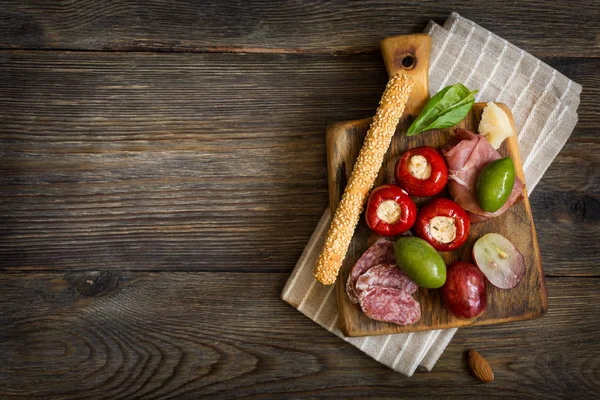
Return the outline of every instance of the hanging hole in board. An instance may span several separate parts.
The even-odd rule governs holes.
[[[410,53],[407,53],[401,56],[401,64],[403,69],[409,70],[414,68],[416,64],[416,60],[414,55]]]

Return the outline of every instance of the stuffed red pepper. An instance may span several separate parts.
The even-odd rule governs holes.
[[[414,231],[417,236],[427,241],[438,251],[451,251],[461,246],[467,239],[470,228],[470,224],[467,212],[455,202],[446,198],[436,198],[426,203],[418,212]]]
[[[395,185],[384,185],[378,187],[371,192],[368,201],[365,216],[368,227],[376,233],[383,236],[392,236],[400,234],[408,230],[414,225],[417,213],[415,204],[405,191]]]
[[[446,186],[448,179],[448,173],[445,161],[443,157],[439,151],[431,147],[418,147],[408,151],[401,157],[396,166],[395,172],[396,184],[406,191],[409,195],[416,196],[432,196],[439,193]]]

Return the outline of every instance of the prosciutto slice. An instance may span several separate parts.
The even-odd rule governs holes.
[[[501,215],[521,197],[525,185],[517,176],[511,193],[506,203],[497,211],[493,213],[487,212],[481,209],[478,204],[475,193],[477,178],[484,167],[491,162],[501,158],[500,154],[493,148],[486,139],[465,129],[456,129],[455,137],[442,151],[448,164],[449,180],[448,186],[450,194],[455,201],[466,210],[472,223],[477,222]]]

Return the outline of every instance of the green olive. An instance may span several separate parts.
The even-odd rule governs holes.
[[[439,254],[429,243],[422,239],[417,237],[406,236],[398,239],[394,245],[394,252],[397,263],[407,276],[414,281],[417,285],[427,288],[439,288],[446,282],[446,266],[443,259]]]
[[[496,212],[506,203],[513,189],[515,178],[515,171],[513,162],[510,157],[505,157],[489,163],[480,173],[476,184],[476,194],[479,205],[482,210],[489,212]]]

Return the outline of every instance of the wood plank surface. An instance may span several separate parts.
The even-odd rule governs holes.
[[[5,52],[0,54],[0,169],[2,232],[1,257],[4,268],[50,269],[54,268],[225,269],[291,270],[327,204],[324,128],[330,123],[348,117],[351,113],[368,114],[376,103],[386,70],[370,56],[330,58],[309,58],[303,72],[298,72],[298,56],[281,55],[191,54],[185,55]],[[360,105],[348,111],[347,100],[358,87],[363,97]],[[360,83],[362,75],[371,72],[376,78]],[[281,228],[285,227],[290,234],[282,238]]]
[[[255,0],[243,2],[218,0],[202,1],[175,0],[167,2],[163,0],[65,1],[40,2],[36,1],[6,0],[0,11],[0,47],[7,48],[102,50],[137,51],[304,52],[348,53],[377,52],[382,37],[421,32],[430,19],[442,24],[453,11],[473,20],[500,36],[537,56],[600,57],[600,24],[600,3],[594,0],[553,2],[538,0],[490,3],[484,0],[399,2],[390,0],[280,1],[275,8],[269,0]]]
[[[600,113],[596,102],[600,95],[600,3],[594,1],[563,2],[538,0],[494,3],[480,0],[451,2],[343,1],[247,1],[56,1],[6,0],[0,8],[0,399],[240,398],[400,398],[485,398],[595,398],[600,391],[598,328],[600,285],[597,244],[600,240]],[[549,311],[544,318],[520,323],[459,330],[432,372],[402,377],[330,334],[278,299],[281,289],[328,202],[324,128],[330,123],[372,116],[387,79],[378,43],[386,36],[421,32],[431,18],[440,25],[454,10],[535,55],[583,85],[578,126],[530,198],[548,283]],[[495,369],[496,381],[482,386],[469,375],[463,356],[468,347],[481,351]]]
[[[290,271],[328,202],[324,128],[332,122],[372,116],[387,78],[380,55],[339,56],[275,54],[192,54],[108,53],[0,51],[0,270],[105,269],[239,271]],[[531,201],[547,275],[600,275],[597,266],[597,248],[591,244],[600,242],[600,179],[596,169],[600,162],[599,115],[593,96],[600,96],[600,60],[547,59],[584,86],[579,125],[534,192]]]
[[[600,118],[600,110],[596,102],[600,95],[600,74],[592,70],[597,64],[597,60],[589,58],[549,58],[543,60],[548,64],[570,78],[583,86],[581,96],[581,102],[577,110],[579,117],[577,128],[593,129],[597,131]]]
[[[0,397],[4,399],[145,398],[197,398],[202,395],[223,398],[253,397],[258,398],[367,398],[374,395],[384,398],[462,398],[466,396],[516,398],[592,398],[600,389],[598,332],[600,278],[549,278],[548,283],[550,310],[544,318],[516,324],[461,329],[430,373],[417,373],[409,379],[370,359],[357,349],[328,333],[279,299],[279,293],[287,277],[287,273],[167,273],[91,272],[64,273],[0,273],[0,355]],[[495,372],[496,380],[483,386],[468,374],[463,352],[474,347],[487,358]]]
[[[600,240],[600,113],[596,102],[600,95],[600,2],[589,0],[566,2],[538,0],[493,3],[481,0],[400,2],[389,0],[280,1],[176,0],[55,1],[6,0],[0,9],[0,399],[259,398],[468,398],[595,398],[600,391],[598,328],[600,285],[597,244]],[[378,43],[385,36],[422,32],[429,19],[441,24],[454,10],[536,56],[583,85],[578,126],[530,198],[548,283],[549,311],[544,318],[521,323],[459,330],[432,372],[402,377],[330,334],[278,299],[281,289],[328,202],[324,128],[333,122],[372,117],[387,79]],[[463,356],[468,347],[481,351],[495,369],[496,381],[482,386],[469,375]]]

